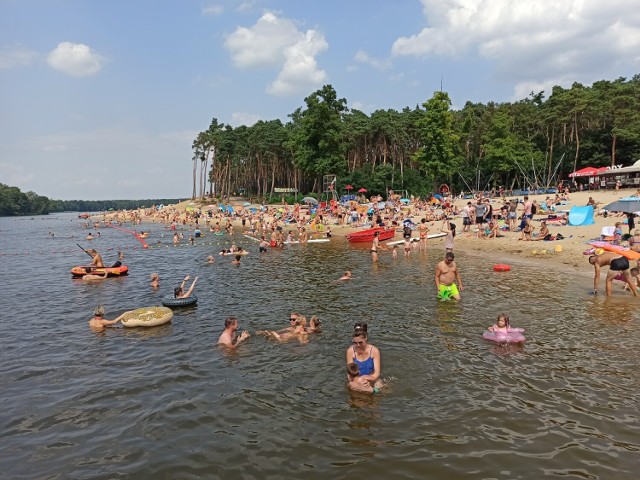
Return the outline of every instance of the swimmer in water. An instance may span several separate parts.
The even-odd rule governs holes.
[[[342,277],[338,279],[341,281],[344,280],[351,280],[352,278],[352,276],[351,271],[347,271],[349,270],[345,271]]]
[[[207,263],[210,264],[214,263],[215,261],[214,257],[211,255],[210,254],[207,258]]]
[[[158,288],[159,286],[159,274],[154,272],[154,273],[151,274],[151,280],[150,284],[151,286],[154,290]]]
[[[93,331],[100,332],[105,330],[105,327],[113,325],[121,320],[124,314],[120,315],[120,316],[113,320],[108,320],[104,319],[105,310],[103,306],[99,306],[94,309],[94,316],[90,319],[88,323],[90,327]]]
[[[107,278],[109,274],[108,271],[103,271],[105,272],[101,275],[97,274],[88,274],[83,276],[82,279],[84,281],[91,281],[102,280]]]

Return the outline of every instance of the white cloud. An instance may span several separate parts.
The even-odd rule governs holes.
[[[494,62],[497,76],[518,82],[518,91],[528,88],[526,84],[545,84],[563,78],[586,83],[611,76],[617,76],[620,69],[637,69],[640,65],[640,18],[636,2],[629,0],[562,0],[421,0],[428,25],[416,34],[396,39],[392,47],[392,54],[398,56],[416,56],[421,57],[434,55],[449,56],[478,55]]]
[[[105,61],[104,57],[95,52],[87,45],[68,42],[62,42],[53,50],[49,54],[47,58],[48,64],[54,69],[69,75],[79,77],[94,75],[101,69]]]
[[[215,4],[214,5],[210,5],[203,7],[202,12],[203,15],[208,16],[217,16],[222,14],[224,10],[223,6]]]
[[[239,27],[226,38],[225,45],[231,55],[233,63],[240,68],[274,67],[281,69],[275,81],[267,87],[267,92],[276,95],[293,95],[321,85],[326,79],[326,71],[319,69],[315,56],[327,49],[328,45],[323,35],[315,30],[300,31],[292,20],[280,17],[273,13],[267,12],[251,28]]]
[[[15,186],[19,187],[24,184],[30,182],[35,176],[30,169],[26,168],[23,166],[2,162],[0,165],[0,178],[2,178],[2,183],[9,186]]]
[[[356,52],[355,59],[356,62],[369,65],[377,69],[383,70],[388,68],[392,65],[389,60],[383,60],[374,58],[362,50],[358,50],[358,52]]]
[[[0,49],[0,69],[9,69],[29,65],[37,56],[36,52],[22,45],[17,44],[12,46],[5,46]]]
[[[257,114],[254,114],[242,112],[234,112],[232,114],[230,124],[234,127],[242,126],[243,125],[248,127],[253,125],[261,120],[261,116]]]

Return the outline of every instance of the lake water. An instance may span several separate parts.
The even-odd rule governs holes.
[[[432,272],[442,254],[442,243],[407,260],[382,253],[379,265],[372,265],[367,245],[351,246],[338,238],[327,244],[289,247],[259,255],[256,243],[236,235],[236,242],[252,250],[239,267],[216,255],[216,264],[205,265],[205,257],[230,244],[228,237],[206,236],[195,246],[171,247],[171,234],[158,225],[137,227],[152,231],[148,243],[164,242],[161,248],[142,250],[131,234],[104,228],[100,237],[88,243],[76,214],[47,217],[0,218],[0,255],[3,290],[0,306],[3,345],[0,366],[2,419],[0,425],[0,477],[13,479],[284,478],[327,479],[368,478],[527,479],[547,477],[589,479],[636,479],[640,444],[638,409],[640,402],[640,338],[638,302],[620,293],[611,299],[588,297],[591,278],[515,262],[511,273],[492,272],[493,259],[456,253],[465,288],[460,304],[436,301]],[[125,310],[158,304],[186,274],[199,275],[197,308],[177,310],[171,324],[150,329],[108,329],[103,333],[93,333],[86,324],[95,306],[103,303],[110,319]],[[389,391],[376,397],[349,394],[344,386],[345,353],[355,321],[368,322],[370,342],[381,349],[383,377],[389,380]],[[232,355],[215,346],[225,317],[236,315],[243,330],[276,329],[288,326],[289,311],[320,315],[325,331],[306,344],[278,344],[254,335]],[[116,250],[122,250],[131,275],[93,283],[70,279],[69,269],[90,259],[75,243],[100,250],[107,264],[116,260]],[[503,311],[510,314],[512,325],[526,328],[524,347],[502,347],[482,340],[481,333]],[[149,288],[149,274],[159,271],[162,285],[156,293]],[[352,282],[335,282],[346,268],[354,271]]]

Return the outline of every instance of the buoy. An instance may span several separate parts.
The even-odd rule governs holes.
[[[562,246],[560,245],[556,245],[554,248],[555,253],[561,253],[563,250]]]
[[[511,270],[511,268],[509,265],[503,264],[497,264],[493,266],[494,271],[499,272],[507,272]]]

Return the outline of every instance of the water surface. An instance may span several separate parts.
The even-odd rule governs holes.
[[[151,249],[144,251],[130,234],[107,228],[90,244],[75,214],[45,217],[0,219],[0,248],[4,294],[0,299],[2,404],[0,474],[9,479],[190,478],[472,478],[523,479],[548,477],[633,479],[640,447],[638,422],[640,346],[638,302],[620,293],[610,299],[588,297],[590,279],[517,262],[510,273],[492,272],[493,259],[456,253],[465,286],[460,304],[436,301],[432,275],[443,245],[407,259],[382,254],[379,266],[372,265],[366,245],[355,247],[336,239],[329,244],[294,246],[258,255],[257,244],[238,235],[233,240],[252,250],[239,267],[216,255],[216,264],[206,265],[205,258],[231,243],[228,237],[206,237],[194,246],[171,247],[171,234],[158,225],[149,227]],[[104,304],[110,318],[125,310],[158,304],[186,274],[198,276],[198,307],[178,310],[171,324],[151,329],[112,329],[96,334],[86,326],[95,305]],[[390,391],[378,397],[351,395],[344,388],[344,361],[354,322],[368,321],[371,342],[382,351],[383,377],[389,379]],[[248,331],[285,327],[290,310],[320,315],[325,331],[306,344],[278,344],[253,336],[233,354],[215,347],[225,317],[234,314]],[[75,244],[97,248],[109,264],[121,249],[132,274],[91,284],[70,278],[69,268],[90,260]],[[482,340],[481,333],[501,311],[509,312],[513,324],[527,329],[525,347],[501,347]],[[156,293],[149,286],[149,274],[159,271],[162,285]],[[345,269],[353,270],[353,282],[336,282]]]

